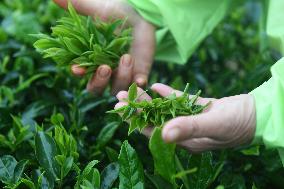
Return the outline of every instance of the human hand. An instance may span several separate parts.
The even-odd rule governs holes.
[[[200,152],[210,150],[233,147],[248,144],[253,140],[256,126],[256,111],[253,97],[248,94],[236,95],[238,96],[225,97],[220,99],[208,98],[198,98],[197,104],[205,105],[209,102],[211,102],[207,109],[200,114],[191,116],[184,116],[175,118],[167,122],[164,126],[162,132],[162,136],[165,142],[169,142],[170,143],[175,142],[192,152]],[[182,94],[182,92],[173,89],[167,85],[156,83],[151,88],[153,91],[158,93],[164,97],[174,93],[178,96]],[[117,94],[117,98],[119,99],[119,103],[116,104],[115,109],[126,105],[125,99],[127,99],[128,95],[126,91],[122,91]],[[153,128],[149,127],[143,131],[145,135],[150,136]],[[145,93],[138,100],[151,100],[150,96]],[[139,88],[138,93],[142,94],[143,90]]]
[[[147,22],[139,15],[125,2],[121,0],[72,0],[71,2],[77,11],[82,14],[100,18],[105,21],[109,21],[109,19],[127,19],[127,24],[133,26],[133,41],[131,47],[130,54],[126,54],[121,57],[117,70],[113,70],[107,65],[101,65],[94,74],[88,83],[87,88],[88,91],[98,94],[102,93],[110,80],[110,79],[113,74],[112,93],[115,94],[121,90],[127,89],[131,82],[135,82],[141,87],[146,85],[151,68],[155,49],[155,30],[154,26]],[[78,76],[83,76],[87,70],[81,68],[77,65],[73,65],[71,69],[73,73]],[[68,0],[55,0],[53,1],[63,8],[67,8]]]

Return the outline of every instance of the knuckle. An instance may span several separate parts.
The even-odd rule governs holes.
[[[191,133],[187,133],[191,136],[194,135],[197,135],[200,127],[199,128],[199,123],[197,119],[193,116],[189,121],[189,128],[188,128],[190,132]]]

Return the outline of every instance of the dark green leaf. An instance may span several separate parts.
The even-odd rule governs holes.
[[[118,178],[119,172],[119,167],[118,163],[112,163],[110,164],[106,167],[104,169],[101,174],[102,180],[101,184],[100,189],[111,189],[113,184],[116,180]]]
[[[144,187],[144,179],[143,168],[141,163],[134,149],[129,145],[127,141],[123,141],[125,142],[122,144],[120,153],[118,161],[119,163],[119,181],[120,179],[119,189],[143,189]]]
[[[170,183],[161,177],[162,176],[156,175],[150,175],[146,173],[147,178],[150,180],[155,187],[157,189],[171,189],[173,188],[171,183]]]
[[[163,140],[161,134],[161,128],[157,127],[156,127],[153,132],[149,142],[149,148],[152,154],[154,161],[155,170],[155,174],[161,175],[164,179],[174,184],[174,182],[173,175],[174,177],[176,171],[175,164],[175,144],[166,144]]]
[[[115,132],[119,126],[121,124],[118,122],[112,122],[108,124],[100,131],[100,132],[97,138],[97,144],[99,148],[104,147],[111,139],[115,133]]]
[[[213,161],[212,153],[210,152],[206,152],[199,155],[192,155],[189,160],[189,165],[190,165],[189,169],[195,168],[196,167],[198,168],[196,172],[192,174],[190,174],[190,185],[193,186],[198,189],[204,189],[208,187],[214,177],[214,169],[212,159]]]
[[[105,149],[109,160],[112,162],[116,162],[118,159],[119,154],[113,149],[109,147],[106,147]]]
[[[0,180],[3,182],[7,183],[11,183],[13,179],[14,175],[14,171],[16,167],[17,163],[17,162],[14,157],[9,155],[5,155],[0,158]]]
[[[57,155],[57,150],[55,142],[51,136],[41,131],[37,133],[35,137],[35,148],[36,156],[41,166],[44,168],[48,175],[49,179],[54,180],[56,180],[58,171],[58,166],[55,160],[55,156]]]
[[[24,170],[28,162],[28,160],[23,160],[19,162],[18,163],[15,168],[14,173],[13,182],[16,183],[22,178]]]

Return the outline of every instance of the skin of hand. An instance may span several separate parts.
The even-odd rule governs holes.
[[[87,90],[96,94],[101,94],[109,82],[113,75],[112,93],[115,94],[121,90],[125,90],[132,82],[136,82],[138,86],[142,87],[146,85],[148,80],[148,76],[152,65],[155,48],[155,30],[154,26],[147,22],[131,8],[132,7],[122,0],[71,0],[72,4],[79,13],[85,15],[89,15],[93,17],[98,17],[107,22],[111,19],[123,19],[127,18],[127,25],[133,26],[133,40],[130,51],[130,54],[126,54],[121,57],[118,68],[115,70],[111,70],[110,66],[104,65],[100,66],[94,74],[87,86]],[[79,76],[83,76],[87,70],[81,68],[77,65],[73,65],[71,69],[74,75]],[[60,6],[66,9],[68,4],[68,0],[52,0]]]
[[[211,150],[228,148],[233,147],[238,147],[242,145],[246,145],[251,143],[255,134],[256,124],[256,115],[255,104],[253,96],[249,94],[244,94],[235,96],[225,97],[220,99],[208,98],[198,98],[197,104],[204,105],[211,102],[207,109],[204,110],[201,114],[190,116],[183,116],[172,119],[165,124],[162,131],[162,137],[165,142],[170,143],[174,142],[185,148],[191,152],[201,152]],[[157,83],[153,85],[150,89],[164,97],[174,93],[178,96],[183,93],[163,84]],[[115,109],[126,105],[125,99],[128,97],[127,91],[120,91],[117,95],[119,102],[116,104]],[[148,127],[143,132],[147,137],[151,136],[152,128]],[[151,100],[151,97],[144,93],[139,100]],[[138,91],[139,95],[143,93],[141,87]]]

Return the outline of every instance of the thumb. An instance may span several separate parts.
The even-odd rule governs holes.
[[[164,141],[169,142],[180,142],[186,140],[197,138],[220,138],[220,136],[223,136],[224,130],[225,129],[222,125],[222,120],[218,119],[218,115],[214,115],[215,113],[206,112],[198,115],[190,116],[186,116],[180,117],[173,119],[166,123],[163,129],[162,134]]]

